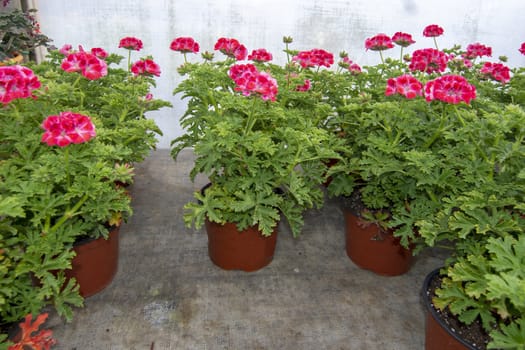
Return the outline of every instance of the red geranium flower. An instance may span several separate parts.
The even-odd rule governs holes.
[[[404,96],[409,99],[415,98],[417,96],[421,96],[423,87],[422,83],[418,81],[414,76],[406,74],[395,78],[388,79],[385,94],[387,96],[394,94],[400,94]]]
[[[134,63],[131,67],[131,71],[135,76],[140,75],[151,75],[160,76],[161,71],[160,70],[160,66],[152,60],[150,59],[143,59],[145,60],[140,60]]]
[[[100,48],[92,48],[91,51],[92,54],[101,59],[104,59],[108,57],[108,54],[104,49]]]
[[[483,66],[480,71],[483,74],[487,75],[493,79],[500,82],[504,84],[510,81],[510,68],[500,63],[494,63],[486,62]]]
[[[224,38],[219,38],[214,47],[215,50],[218,50],[224,54],[237,60],[244,60],[247,55],[247,50],[244,45],[240,44],[238,40],[231,38],[232,39]]]
[[[193,38],[189,37],[178,37],[173,40],[170,45],[170,49],[176,51],[178,51],[184,53],[198,53],[200,48],[199,45]]]
[[[488,56],[492,56],[492,48],[479,43],[473,43],[475,44],[470,44],[468,45],[466,50],[465,57],[469,59],[473,59],[477,57]]]
[[[464,77],[456,75],[446,75],[437,78],[426,83],[424,87],[424,93],[427,101],[439,100],[451,104],[457,104],[464,101],[468,105],[472,99],[476,98],[476,89],[474,85],[469,84],[467,80]]]
[[[392,41],[392,40],[388,35],[384,34],[380,33],[382,34],[377,34],[376,36],[369,38],[368,37],[365,41],[365,46],[366,50],[381,51],[395,47]]]
[[[229,75],[236,84],[235,90],[242,92],[244,96],[249,96],[253,93],[259,94],[264,101],[268,100],[275,101],[278,92],[276,80],[269,74],[265,72],[259,72],[253,64],[248,64],[244,65],[234,65],[230,68]]]
[[[258,62],[267,62],[272,60],[273,58],[272,54],[262,47],[261,49],[253,50],[251,54],[247,57],[249,61],[250,60]]]
[[[75,72],[80,71],[83,76],[90,80],[95,80],[107,75],[107,63],[93,54],[82,51],[71,53],[64,58],[61,64],[61,68],[67,72]]]
[[[408,68],[412,71],[420,71],[428,73],[439,72],[443,72],[446,68],[449,57],[443,52],[436,49],[431,48],[427,48],[414,51],[412,55],[411,61]]]
[[[519,48],[519,52],[523,54],[524,56],[525,54],[525,43],[524,41],[521,45],[520,50]]]
[[[311,81],[308,79],[306,79],[303,85],[299,85],[296,87],[296,91],[300,91],[304,92],[310,90],[311,86]]]
[[[62,112],[58,115],[52,115],[47,117],[42,123],[42,127],[45,131],[42,137],[42,141],[50,146],[56,145],[60,147],[64,147],[72,143],[77,144],[83,143],[88,141],[92,138],[96,136],[95,127],[91,120],[88,116],[67,111],[68,112]]]
[[[396,32],[393,36],[391,40],[396,44],[402,47],[407,47],[410,45],[415,43],[415,41],[413,40],[411,35],[406,33],[400,32]]]
[[[125,49],[138,51],[143,48],[143,44],[141,40],[135,37],[125,37],[120,40],[118,48],[125,48]]]
[[[11,66],[0,66],[0,102],[4,104],[4,105],[15,99],[32,97],[32,91],[36,89],[40,88],[41,84],[38,78],[30,68],[18,65]]]
[[[423,36],[428,37],[436,37],[442,35],[444,32],[443,28],[438,25],[434,24],[425,27],[423,32]]]
[[[326,51],[322,49],[313,49],[309,51],[302,51],[292,58],[293,61],[297,61],[303,68],[314,67],[318,67],[322,66],[329,67],[334,63],[334,58],[333,54]]]

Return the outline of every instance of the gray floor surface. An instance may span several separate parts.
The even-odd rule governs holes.
[[[239,350],[302,349],[351,350],[355,349],[424,350],[424,310],[419,296],[424,277],[432,270],[442,265],[444,252],[431,248],[418,255],[410,271],[402,276],[386,277],[358,268],[346,255],[344,245],[344,221],[339,201],[328,198],[324,208],[307,212],[303,233],[295,240],[284,223],[280,225],[276,252],[271,264],[257,272],[225,271],[214,265],[207,256],[207,239],[204,229],[196,230],[183,226],[183,204],[194,199],[192,193],[202,187],[207,180],[199,177],[194,184],[187,178],[194,158],[190,150],[184,151],[176,162],[170,157],[169,150],[157,150],[136,168],[135,182],[131,187],[134,215],[120,229],[120,256],[118,272],[111,285],[101,292],[86,299],[84,308],[75,309],[73,322],[67,323],[51,313],[49,323],[59,344],[53,349],[84,350],[96,349],[129,350],[197,349],[206,350],[226,349]]]

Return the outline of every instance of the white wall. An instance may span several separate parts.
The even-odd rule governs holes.
[[[118,48],[118,41],[125,36],[136,36],[144,42],[144,49],[133,56],[137,59],[143,54],[151,54],[161,66],[162,74],[154,93],[157,97],[172,101],[175,107],[150,114],[158,123],[165,135],[160,139],[159,148],[169,147],[169,141],[183,132],[178,123],[178,118],[184,109],[184,103],[172,95],[172,91],[180,79],[175,71],[182,61],[182,56],[168,49],[172,39],[179,36],[193,36],[201,45],[201,51],[213,49],[213,44],[221,36],[238,38],[249,50],[263,47],[271,51],[278,60],[281,56],[282,38],[286,34],[294,38],[293,49],[322,48],[337,54],[342,50],[349,52],[351,59],[362,65],[375,63],[378,59],[377,53],[364,51],[364,39],[381,32],[391,35],[397,31],[410,32],[416,41],[415,48],[432,47],[432,40],[421,35],[424,27],[429,24],[438,24],[444,28],[445,34],[437,39],[441,48],[460,43],[463,47],[475,41],[492,47],[494,61],[500,55],[509,56],[509,66],[525,66],[525,58],[517,51],[521,43],[525,41],[525,1],[521,0],[347,0],[147,0],[38,0],[42,32],[54,39],[55,46],[59,47],[66,43],[74,45],[82,44],[85,48],[102,47],[108,51],[126,55],[125,51]],[[398,57],[399,51],[394,49],[385,54]]]

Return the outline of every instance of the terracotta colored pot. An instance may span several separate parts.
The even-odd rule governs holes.
[[[451,331],[449,327],[443,322],[438,314],[431,304],[431,298],[427,292],[430,284],[433,279],[437,277],[440,269],[436,269],[429,274],[425,279],[422,291],[422,298],[427,311],[426,319],[425,342],[425,350],[476,350],[477,348],[469,344],[462,339],[455,333]]]
[[[355,264],[364,269],[369,270],[381,275],[392,276],[400,275],[405,273],[410,269],[413,258],[412,251],[403,247],[400,243],[400,239],[393,236],[391,231],[381,234],[377,225],[369,225],[365,227],[359,223],[359,217],[345,209],[344,212],[345,219],[346,245],[346,251],[348,256]]]
[[[208,237],[208,248],[209,256],[214,264],[226,270],[242,270],[248,272],[254,271],[262,268],[270,263],[273,258],[276,245],[277,235],[277,228],[275,228],[272,234],[267,237],[262,235],[257,227],[251,227],[239,232],[236,225],[232,223],[227,223],[223,225],[206,220],[205,225]]]
[[[80,295],[83,297],[89,297],[101,291],[111,283],[118,269],[119,239],[119,226],[110,232],[107,240],[103,238],[83,240],[75,244],[73,248],[76,254],[72,261],[72,269],[64,271],[67,278],[75,277],[80,287]]]

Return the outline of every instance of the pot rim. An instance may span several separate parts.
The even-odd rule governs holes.
[[[431,271],[425,278],[421,292],[423,302],[428,313],[430,313],[435,321],[451,336],[468,349],[471,350],[479,350],[479,348],[475,347],[460,337],[459,337],[457,333],[451,331],[449,327],[444,323],[440,315],[432,305],[431,297],[427,294],[430,283],[439,273],[443,266]]]

